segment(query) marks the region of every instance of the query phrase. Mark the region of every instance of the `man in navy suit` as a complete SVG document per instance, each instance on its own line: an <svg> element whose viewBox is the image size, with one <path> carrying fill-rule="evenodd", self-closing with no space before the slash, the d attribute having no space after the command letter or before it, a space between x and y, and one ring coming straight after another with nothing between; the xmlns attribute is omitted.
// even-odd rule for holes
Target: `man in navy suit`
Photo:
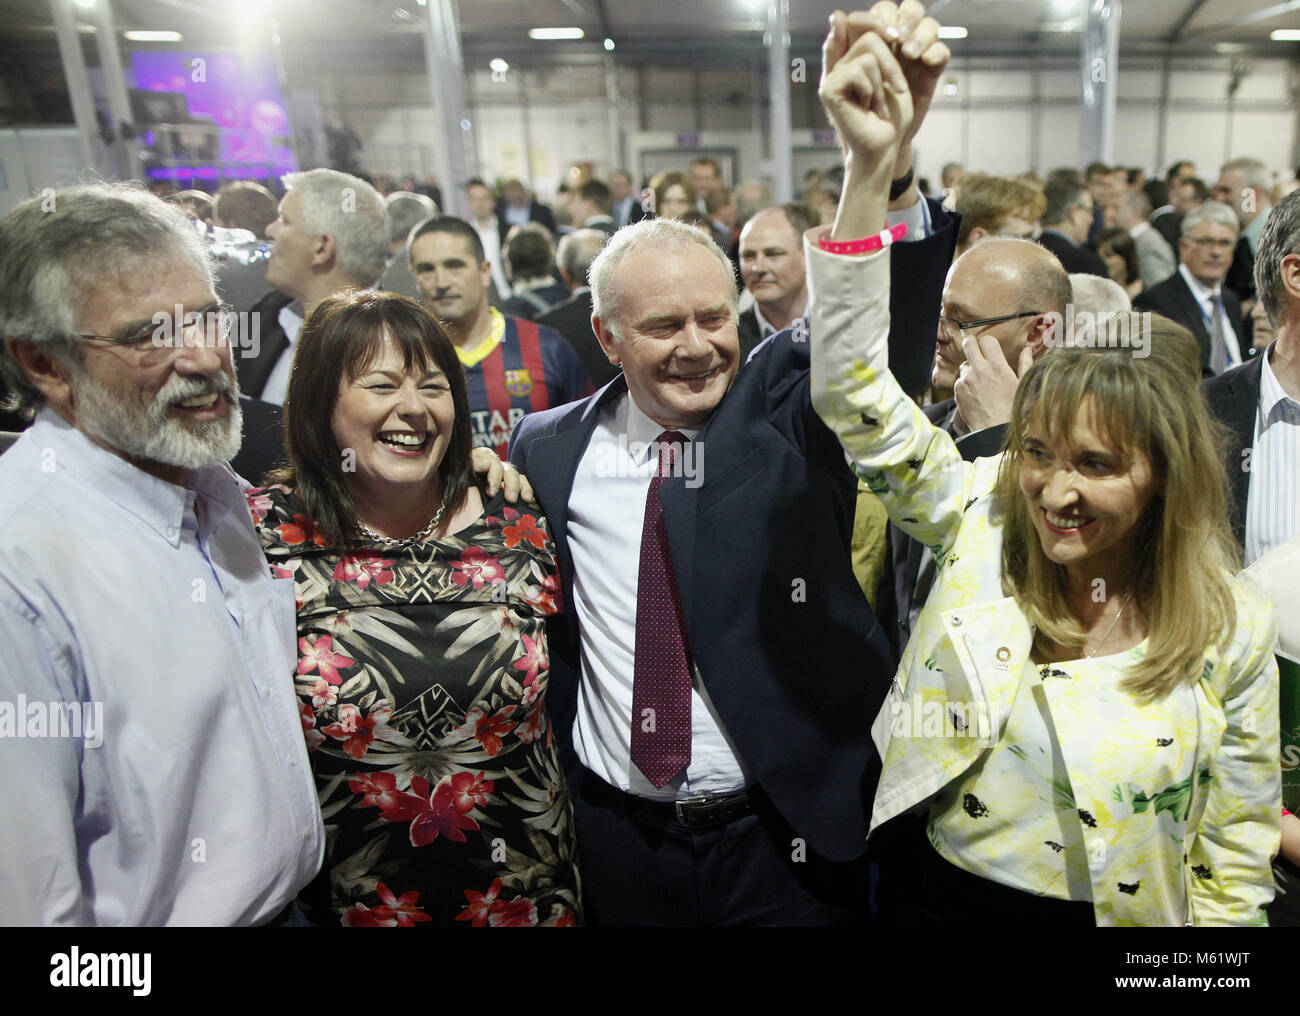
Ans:
<svg viewBox="0 0 1300 1016"><path fill-rule="evenodd" d="M1217 202L1206 202L1184 217L1179 247L1181 262L1177 272L1165 281L1140 293L1133 301L1134 310L1157 312L1189 329L1197 339L1201 351L1202 369L1207 376L1222 374L1226 369L1240 364L1252 348L1244 326L1240 302L1225 280L1232 263L1238 239L1237 219L1230 207Z"/></svg>
<svg viewBox="0 0 1300 1016"><path fill-rule="evenodd" d="M702 232L671 220L654 220L620 230L592 266L596 337L624 372L590 399L527 417L516 428L510 457L531 479L557 544L566 610L550 627L549 707L568 756L589 920L609 925L846 924L866 917L865 834L878 762L868 732L894 668L889 646L852 573L849 548L857 487L836 440L810 406L808 337L792 330L775 335L739 373L734 274L725 255ZM826 47L822 95L841 129L849 132L871 113L844 118L860 99L853 75L872 61L888 69L919 109L910 133L846 134L853 165L845 187L856 211L883 222L892 178L904 180L894 204L924 217L910 173L910 141L948 58L934 22L911 0L898 13L924 52L901 69L863 16L837 16ZM899 352L927 366L933 350L938 295L954 243L954 221L934 205L929 240L895 245L896 306L912 346ZM917 307L931 307L929 324L913 328Z"/></svg>

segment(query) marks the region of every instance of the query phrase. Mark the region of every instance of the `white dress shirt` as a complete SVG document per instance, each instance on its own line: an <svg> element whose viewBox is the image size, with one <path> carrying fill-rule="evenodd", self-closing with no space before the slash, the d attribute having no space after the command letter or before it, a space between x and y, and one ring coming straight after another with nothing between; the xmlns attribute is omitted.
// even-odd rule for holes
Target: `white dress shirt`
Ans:
<svg viewBox="0 0 1300 1016"><path fill-rule="evenodd" d="M502 300L508 299L512 294L512 288L506 276L502 260L503 239L499 231L498 220L494 217L485 225L472 221L473 227L478 234L484 249L484 254L490 265L493 281Z"/></svg>
<svg viewBox="0 0 1300 1016"><path fill-rule="evenodd" d="M1271 348L1259 354L1264 357L1261 372L1260 394L1251 456L1245 525L1244 561L1248 566L1268 552L1300 534L1300 403L1286 393L1270 367Z"/></svg>
<svg viewBox="0 0 1300 1016"><path fill-rule="evenodd" d="M280 309L278 321L288 341L289 345L282 353L268 377L259 399L262 401L282 406L285 400L296 349L296 341L304 320L301 303L295 302Z"/></svg>
<svg viewBox="0 0 1300 1016"><path fill-rule="evenodd" d="M1220 319L1220 332L1225 345L1227 360L1225 369L1238 365L1243 361L1237 336L1222 300L1222 286L1210 288L1190 273L1185 264L1180 264L1178 270L1198 303L1207 332L1213 336L1213 325L1212 312L1214 308L1213 299L1216 295L1220 297L1218 308ZM1211 362L1213 357L1213 350L1211 350Z"/></svg>
<svg viewBox="0 0 1300 1016"><path fill-rule="evenodd" d="M249 925L271 920L318 870L323 854L323 829L292 680L297 658L292 581L272 579L253 530L240 483L225 465L193 471L187 489L156 479L91 441L48 408L0 459L0 707L27 703L17 729L0 727L0 923L7 925ZM95 704L103 713L102 742L69 736L39 736L30 711L52 711L64 703Z"/></svg>
<svg viewBox="0 0 1300 1016"><path fill-rule="evenodd" d="M661 789L656 789L630 760L638 580L646 497L658 463L649 446L664 431L625 394L604 407L576 473L569 501L568 540L574 567L573 598L581 635L581 679L574 733L576 753L586 767L613 786L641 797L667 801L699 794L722 794L744 789L750 782L692 663L694 679L691 700L692 752L690 766ZM688 448L683 461L704 465ZM681 431L692 441L698 431Z"/></svg>

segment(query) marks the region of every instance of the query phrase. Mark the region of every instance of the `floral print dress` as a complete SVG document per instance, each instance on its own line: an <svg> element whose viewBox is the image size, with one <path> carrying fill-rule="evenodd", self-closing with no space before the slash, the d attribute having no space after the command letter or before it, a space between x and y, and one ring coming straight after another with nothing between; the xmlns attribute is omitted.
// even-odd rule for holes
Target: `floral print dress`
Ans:
<svg viewBox="0 0 1300 1016"><path fill-rule="evenodd" d="M299 898L313 923L352 926L558 926L578 924L582 914L572 812L544 700L548 673L544 619L557 611L560 588L551 538L540 513L511 509L499 495L486 505L484 516L453 536L397 549L355 541L329 550L293 492L275 486L247 493L271 572L295 583L299 658L294 682L327 834L325 865Z"/></svg>

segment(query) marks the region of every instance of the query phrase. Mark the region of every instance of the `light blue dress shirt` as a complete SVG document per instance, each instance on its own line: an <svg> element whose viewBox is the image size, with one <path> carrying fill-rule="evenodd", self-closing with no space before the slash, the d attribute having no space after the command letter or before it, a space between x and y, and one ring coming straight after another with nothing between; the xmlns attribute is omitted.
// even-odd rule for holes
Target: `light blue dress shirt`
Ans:
<svg viewBox="0 0 1300 1016"><path fill-rule="evenodd" d="M320 867L323 831L291 678L297 660L292 581L272 579L255 536L240 483L225 466L191 471L188 489L159 480L95 444L48 408L0 460L0 852L0 925L245 925L272 919ZM95 732L55 727L48 720L58 712L91 722Z"/></svg>

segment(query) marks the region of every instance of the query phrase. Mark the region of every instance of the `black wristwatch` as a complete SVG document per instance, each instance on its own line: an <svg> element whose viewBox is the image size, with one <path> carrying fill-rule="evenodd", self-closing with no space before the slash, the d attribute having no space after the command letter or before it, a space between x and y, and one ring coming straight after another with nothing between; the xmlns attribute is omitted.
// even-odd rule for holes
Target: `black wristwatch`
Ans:
<svg viewBox="0 0 1300 1016"><path fill-rule="evenodd" d="M900 178L892 182L888 199L892 201L896 200L903 195L912 184L914 177L914 170L911 168Z"/></svg>

